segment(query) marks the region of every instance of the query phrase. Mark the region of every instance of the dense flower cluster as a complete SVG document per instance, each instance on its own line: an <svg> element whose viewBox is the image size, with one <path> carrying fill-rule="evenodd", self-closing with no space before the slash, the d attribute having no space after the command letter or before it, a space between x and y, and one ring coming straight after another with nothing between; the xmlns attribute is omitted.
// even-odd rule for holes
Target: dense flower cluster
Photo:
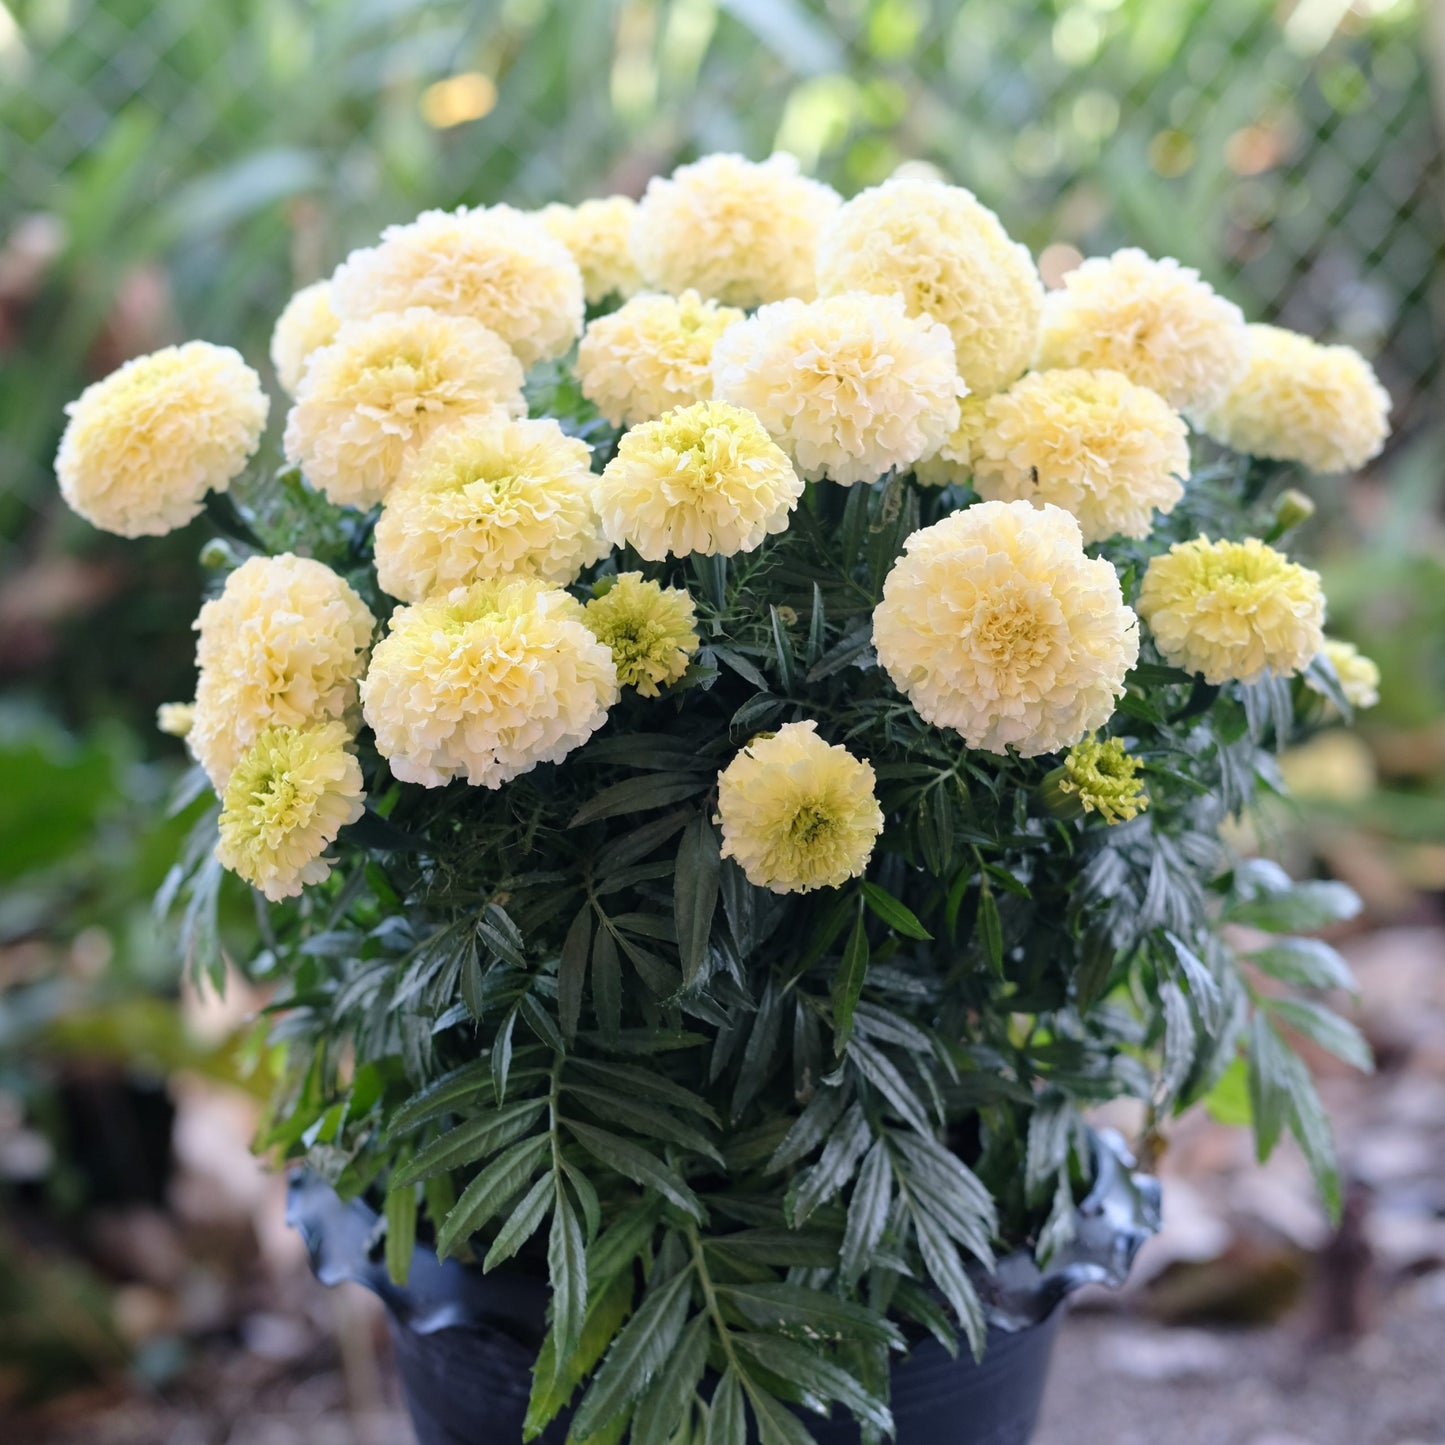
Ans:
<svg viewBox="0 0 1445 1445"><path fill-rule="evenodd" d="M1109 719L1139 650L1135 614L1124 604L1112 564L1084 555L1078 522L1059 507L997 501L980 503L911 535L873 616L878 659L924 721L957 729L969 746L998 754L1012 747L1025 757L1068 747Z"/></svg>
<svg viewBox="0 0 1445 1445"><path fill-rule="evenodd" d="M634 688L642 697L657 697L662 688L682 678L699 646L695 608L691 596L682 588L666 588L634 571L619 575L586 604L586 625L611 651L619 685Z"/></svg>
<svg viewBox="0 0 1445 1445"><path fill-rule="evenodd" d="M1078 519L1086 544L1118 535L1141 539L1151 532L1154 511L1167 515L1182 498L1190 467L1186 423L1157 394L1112 371L1062 370L1035 372L986 402L979 440L972 445L974 485L982 498L1058 504Z"/></svg>
<svg viewBox="0 0 1445 1445"><path fill-rule="evenodd" d="M525 415L522 367L504 341L477 321L418 307L343 324L330 344L311 355L286 425L284 443L287 459L334 502L366 508L383 499L409 460L438 428L459 419L484 414Z"/></svg>
<svg viewBox="0 0 1445 1445"><path fill-rule="evenodd" d="M1268 672L1286 677L1301 671L1323 647L1324 600L1318 574L1295 563L1257 539L1212 541L1202 536L1151 559L1137 601L1139 614L1149 625L1161 654L1170 662L1201 675L1207 683L1220 684L1232 680L1253 682Z"/></svg>
<svg viewBox="0 0 1445 1445"><path fill-rule="evenodd" d="M649 294L635 297L615 311L590 323L578 349L577 372L582 392L614 426L632 425L655 419L673 408L712 398L711 359L716 342L729 327L743 319L743 311L702 299L696 290L687 290L677 297Z"/></svg>
<svg viewBox="0 0 1445 1445"><path fill-rule="evenodd" d="M1028 250L1010 239L995 214L963 188L922 180L894 178L849 200L826 228L817 253L818 290L825 296L853 290L901 295L910 315L928 317L947 326L956 346L958 372L972 392L988 393L1008 385L1028 367L1036 345L1043 298L1042 283Z"/></svg>
<svg viewBox="0 0 1445 1445"><path fill-rule="evenodd" d="M1298 462L1322 474L1359 468L1379 454L1387 437L1390 400L1368 363L1350 346L1324 346L1307 337L1271 325L1248 326L1248 365L1243 375L1214 407L1204 414L1200 424L1208 434L1232 449L1255 456Z"/></svg>
<svg viewBox="0 0 1445 1445"><path fill-rule="evenodd" d="M270 407L257 376L233 349L192 341L132 360L103 380L92 385L66 407L68 420L55 463L61 494L72 509L96 527L127 537L162 535L188 523L200 512L207 492L226 490L257 448Z"/></svg>
<svg viewBox="0 0 1445 1445"><path fill-rule="evenodd" d="M1042 368L1110 368L1159 393L1171 406L1189 415L1206 411L1224 397L1245 372L1249 343L1242 312L1199 278L1198 273L1170 258L1155 260L1136 248L1125 248L1106 258L1090 258L1066 276L1063 287L1046 297L1036 365Z"/></svg>
<svg viewBox="0 0 1445 1445"><path fill-rule="evenodd" d="M776 732L755 738L718 776L718 817L722 830L722 855L735 859L751 883L778 893L804 892L821 887L836 887L863 872L885 822L874 792L875 775L869 763L818 736L816 721L787 723Z"/></svg>
<svg viewBox="0 0 1445 1445"><path fill-rule="evenodd" d="M732 306L749 307L790 297L812 298L815 291L814 267L819 238L841 202L830 187L801 175L795 158L780 153L759 164L735 155L717 154L677 169L670 178L653 177L640 203L632 233L632 254L648 286L676 294L692 287L705 296Z"/></svg>
<svg viewBox="0 0 1445 1445"><path fill-rule="evenodd" d="M768 535L783 531L804 487L786 456L751 412L722 402L705 402L671 411L658 420L635 427L623 437L616 456L604 470L595 495L604 533L615 546L630 544L647 561L698 554L727 556L756 549Z"/></svg>
<svg viewBox="0 0 1445 1445"><path fill-rule="evenodd" d="M299 895L304 886L325 881L334 862L324 855L343 827L358 820L364 810L362 770L349 746L351 736L341 722L331 722L303 727L277 726L264 729L241 755L223 791L216 856L223 865L256 887L272 902Z"/></svg>
<svg viewBox="0 0 1445 1445"><path fill-rule="evenodd" d="M188 745L218 790L223 789L240 755L260 732L271 725L299 726L351 716L375 622L370 610L346 581L321 562L284 553L275 557L252 557L229 575L221 596L204 604L196 622L198 681Z"/></svg>
<svg viewBox="0 0 1445 1445"><path fill-rule="evenodd" d="M584 310L584 279L572 254L539 219L503 205L488 208L425 212L410 224L387 228L377 246L352 253L331 280L333 306L344 319L358 319L420 307L481 322L510 346L523 366L566 353L581 330Z"/></svg>
<svg viewBox="0 0 1445 1445"><path fill-rule="evenodd" d="M606 198L586 200L575 206L558 203L545 206L537 215L549 232L569 249L582 274L587 303L596 304L613 295L629 297L641 288L641 277L629 247L637 204L626 196L611 196Z"/></svg>
<svg viewBox="0 0 1445 1445"><path fill-rule="evenodd" d="M435 433L407 465L398 484L388 493L374 536L375 560L380 587L393 597L412 602L474 582L521 572L566 585L606 551L593 505L593 478L587 444L565 435L553 418L512 420L495 414L470 418Z"/></svg>
<svg viewBox="0 0 1445 1445"><path fill-rule="evenodd" d="M959 423L958 397L966 390L957 377L952 338L942 323L907 316L901 297L849 293L809 303L794 299L762 306L752 317L725 332L714 347L712 363L716 397L752 411L791 456L808 481L825 477L844 485L873 481L894 467L905 468L939 450Z"/></svg>
<svg viewBox="0 0 1445 1445"><path fill-rule="evenodd" d="M397 611L391 618L388 635L376 646L362 689L363 715L395 777L434 788L461 776L474 786L494 788L542 763L559 760L601 727L619 689L611 651L587 629L583 606L566 592L529 577L481 582Z"/></svg>

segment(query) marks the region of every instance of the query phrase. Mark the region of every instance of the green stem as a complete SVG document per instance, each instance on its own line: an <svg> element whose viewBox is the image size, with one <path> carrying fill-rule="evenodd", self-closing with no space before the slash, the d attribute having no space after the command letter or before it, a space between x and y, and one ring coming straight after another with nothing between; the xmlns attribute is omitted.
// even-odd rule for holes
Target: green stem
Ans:
<svg viewBox="0 0 1445 1445"><path fill-rule="evenodd" d="M730 1331L722 1315L715 1289L705 1262L703 1247L695 1226L688 1224L687 1231L696 1273L702 1288L706 1307L730 1368L734 1371L742 1383L747 1384L747 1377L738 1359L731 1341Z"/></svg>

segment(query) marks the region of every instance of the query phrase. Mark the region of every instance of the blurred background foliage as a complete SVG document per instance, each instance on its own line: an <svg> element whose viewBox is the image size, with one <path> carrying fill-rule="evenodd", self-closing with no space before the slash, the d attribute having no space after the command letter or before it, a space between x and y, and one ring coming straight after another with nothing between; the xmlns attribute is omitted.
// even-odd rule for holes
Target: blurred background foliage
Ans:
<svg viewBox="0 0 1445 1445"><path fill-rule="evenodd" d="M1445 112L1445 29L1421 0L524 0L0 0L0 687L0 1185L67 1217L90 1200L154 1185L84 1140L165 1128L145 1101L176 1067L241 1078L234 1050L194 1040L177 1021L177 963L149 908L189 818L166 816L179 750L152 730L156 704L191 696L191 618L203 589L199 529L131 544L92 531L59 505L50 470L67 400L127 357L191 335L236 345L265 373L269 327L286 297L389 224L427 207L507 200L520 206L642 188L649 176L708 150L789 151L848 194L920 159L978 192L1055 280L1082 255L1129 243L1194 264L1249 314L1360 347L1394 396L1396 440L1366 478L1307 481L1321 509L1300 543L1325 570L1333 631L1355 641L1384 668L1383 697L1357 744L1343 735L1291 767L1303 801L1258 825L1305 870L1327 865L1395 915L1445 889L1445 567L1440 511L1445 434L1440 418L1445 299L1439 119ZM255 936L249 901L235 897L226 921L237 949ZM0 1316L26 1298L28 1274L11 1260Z"/></svg>

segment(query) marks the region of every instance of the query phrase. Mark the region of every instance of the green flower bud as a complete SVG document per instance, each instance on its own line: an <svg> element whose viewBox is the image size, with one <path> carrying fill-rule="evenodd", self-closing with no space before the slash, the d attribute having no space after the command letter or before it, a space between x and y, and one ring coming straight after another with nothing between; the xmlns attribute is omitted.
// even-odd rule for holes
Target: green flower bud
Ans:
<svg viewBox="0 0 1445 1445"><path fill-rule="evenodd" d="M1142 760L1128 753L1120 739L1111 738L1101 742L1091 735L1078 743L1067 754L1063 765L1046 776L1041 785L1043 803L1055 817L1067 820L1097 811L1109 825L1131 820L1148 807L1149 800L1138 774L1143 766Z"/></svg>

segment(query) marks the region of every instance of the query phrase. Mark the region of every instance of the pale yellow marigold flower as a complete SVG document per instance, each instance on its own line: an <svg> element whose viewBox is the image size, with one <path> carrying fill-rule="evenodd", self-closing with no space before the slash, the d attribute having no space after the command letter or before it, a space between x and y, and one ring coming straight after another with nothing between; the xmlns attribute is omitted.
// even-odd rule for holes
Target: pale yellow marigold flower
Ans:
<svg viewBox="0 0 1445 1445"><path fill-rule="evenodd" d="M295 396L310 356L333 340L341 323L332 305L330 282L324 280L309 285L292 296L283 309L275 325L270 344L270 355L279 383L289 396Z"/></svg>
<svg viewBox="0 0 1445 1445"><path fill-rule="evenodd" d="M159 732L166 735L183 739L189 734L194 723L195 708L193 703L172 702L159 705L157 710L156 725Z"/></svg>
<svg viewBox="0 0 1445 1445"><path fill-rule="evenodd" d="M201 511L206 493L225 491L258 447L270 406L256 374L233 349L196 341L131 360L103 380L89 386L65 408L68 418L55 463L61 493L69 507L96 527L126 537L163 535L188 523Z"/></svg>
<svg viewBox="0 0 1445 1445"><path fill-rule="evenodd" d="M362 689L363 713L395 778L429 787L443 786L457 777L492 790L541 763L559 761L601 727L619 691L611 652L586 628L584 607L567 593L533 578L513 577L478 583L394 612L387 637L377 645Z"/></svg>
<svg viewBox="0 0 1445 1445"><path fill-rule="evenodd" d="M805 479L827 477L842 485L874 481L893 468L906 468L941 449L959 423L958 399L967 390L957 376L952 338L943 324L907 316L901 297L851 293L811 302L789 300L762 307L754 316L725 332L714 347L712 364L716 397L751 410L791 456Z"/></svg>
<svg viewBox="0 0 1445 1445"><path fill-rule="evenodd" d="M1166 661L1202 675L1207 683L1254 682L1269 672L1286 678L1302 670L1323 646L1324 599L1318 574L1291 561L1258 539L1212 541L1202 537L1172 546L1169 552L1151 559L1136 604Z"/></svg>
<svg viewBox="0 0 1445 1445"><path fill-rule="evenodd" d="M732 306L749 307L790 297L811 298L814 294L814 261L820 233L837 210L841 199L831 187L801 175L794 157L780 153L759 164L733 154L714 154L678 168L670 178L653 177L640 203L632 231L632 253L647 286L677 294L689 288Z"/></svg>
<svg viewBox="0 0 1445 1445"><path fill-rule="evenodd" d="M970 394L960 399L960 416L959 423L939 450L916 463L913 469L916 480L923 485L942 487L970 482L980 453L984 430L987 424L987 406L990 396L986 394Z"/></svg>
<svg viewBox="0 0 1445 1445"><path fill-rule="evenodd" d="M1305 336L1273 326L1250 325L1247 370L1219 404L1200 418L1204 432L1235 451L1259 457L1298 462L1321 474L1355 470L1379 454L1389 434L1390 399L1367 361L1350 346L1324 346Z"/></svg>
<svg viewBox="0 0 1445 1445"><path fill-rule="evenodd" d="M631 425L656 419L668 410L712 398L713 386L710 365L716 340L731 326L745 317L743 311L703 300L694 289L675 297L652 294L637 296L612 313L591 321L578 348L577 375L583 393L614 426Z"/></svg>
<svg viewBox="0 0 1445 1445"><path fill-rule="evenodd" d="M1091 735L1077 743L1069 750L1061 766L1044 779L1042 789L1046 803L1057 816L1067 818L1097 811L1108 826L1130 821L1148 808L1149 800L1143 780L1138 776L1143 767L1143 761L1127 751L1121 739L1113 738L1101 741Z"/></svg>
<svg viewBox="0 0 1445 1445"><path fill-rule="evenodd" d="M610 649L620 685L635 687L640 696L657 697L661 688L681 679L699 645L694 604L686 589L664 588L635 571L619 574L608 589L586 603L586 624L593 634Z"/></svg>
<svg viewBox="0 0 1445 1445"><path fill-rule="evenodd" d="M614 294L626 298L641 289L641 278L631 254L630 237L637 207L631 198L619 195L584 201L576 205L550 204L536 214L550 234L567 247L582 272L587 302L595 304Z"/></svg>
<svg viewBox="0 0 1445 1445"><path fill-rule="evenodd" d="M1374 661L1359 651L1355 644L1339 639L1325 637L1322 650L1334 668L1345 698L1355 710L1364 710L1376 706L1380 699L1379 686L1381 679L1380 669ZM1306 674L1305 684L1316 691L1323 691L1314 678Z"/></svg>
<svg viewBox="0 0 1445 1445"><path fill-rule="evenodd" d="M1110 562L1086 557L1077 520L1058 507L994 501L977 503L913 534L885 583L883 600L874 612L874 640L879 661L925 721L957 730L969 746L1002 755L1010 746L1026 757L1066 748L1108 721L1138 653L1138 628Z"/></svg>
<svg viewBox="0 0 1445 1445"><path fill-rule="evenodd" d="M481 322L510 346L524 367L567 353L581 330L584 311L582 275L570 251L536 218L502 204L488 208L428 211L409 224L388 227L377 247L355 251L332 277L333 303L344 319L362 318L420 307Z"/></svg>
<svg viewBox="0 0 1445 1445"><path fill-rule="evenodd" d="M756 549L768 535L783 531L805 486L786 456L751 412L722 402L702 402L672 411L625 434L598 482L595 499L605 536L616 546L630 544L649 562L693 553L728 556Z"/></svg>
<svg viewBox="0 0 1445 1445"><path fill-rule="evenodd" d="M193 725L186 742L218 791L223 789L239 756L262 730L271 725L298 726L348 717L353 711L375 620L362 600L344 579L316 560L286 554L250 558L228 577L221 596L204 604L196 622L198 678Z"/></svg>
<svg viewBox="0 0 1445 1445"><path fill-rule="evenodd" d="M497 335L475 320L417 308L344 323L331 344L312 354L286 425L284 444L288 462L301 468L307 480L338 504L367 508L383 499L408 462L435 431L462 418L486 414L524 415L523 371L515 355Z"/></svg>
<svg viewBox="0 0 1445 1445"><path fill-rule="evenodd" d="M1066 276L1062 287L1046 297L1036 364L1040 369L1080 367L1117 370L1139 385L1155 390L1177 410L1192 416L1215 405L1244 374L1250 341L1240 308L1218 295L1195 271L1170 258L1154 260L1136 248L1126 248L1107 258L1090 258Z"/></svg>
<svg viewBox="0 0 1445 1445"><path fill-rule="evenodd" d="M1077 518L1086 544L1119 535L1137 539L1149 536L1155 511L1167 515L1181 499L1190 466L1187 424L1161 397L1114 371L1071 370L1034 372L988 402L975 458L974 486L981 498L1058 504Z"/></svg>
<svg viewBox="0 0 1445 1445"><path fill-rule="evenodd" d="M334 861L324 855L343 827L358 820L364 811L363 776L350 747L351 737L343 723L331 722L302 727L278 726L263 730L240 757L224 790L215 855L222 865L256 887L272 902L299 895L304 886L326 880Z"/></svg>
<svg viewBox="0 0 1445 1445"><path fill-rule="evenodd" d="M553 418L512 420L501 416L472 417L435 433L407 465L398 484L388 493L373 538L379 585L390 595L411 603L481 580L520 572L556 584L568 584L607 551L592 500L595 483L588 445L565 434Z"/></svg>
<svg viewBox="0 0 1445 1445"><path fill-rule="evenodd" d="M736 860L751 884L783 895L839 885L863 873L885 821L874 792L875 775L869 763L818 737L815 721L784 724L777 732L756 737L718 776L718 820L722 829L721 855Z"/></svg>
<svg viewBox="0 0 1445 1445"><path fill-rule="evenodd" d="M1028 368L1037 343L1044 288L1028 249L1010 239L996 215L964 188L921 179L893 178L848 200L827 227L818 247L817 283L820 296L855 291L902 295L910 316L926 316L947 326L955 342L958 372L971 390L990 392L1009 385Z"/></svg>

